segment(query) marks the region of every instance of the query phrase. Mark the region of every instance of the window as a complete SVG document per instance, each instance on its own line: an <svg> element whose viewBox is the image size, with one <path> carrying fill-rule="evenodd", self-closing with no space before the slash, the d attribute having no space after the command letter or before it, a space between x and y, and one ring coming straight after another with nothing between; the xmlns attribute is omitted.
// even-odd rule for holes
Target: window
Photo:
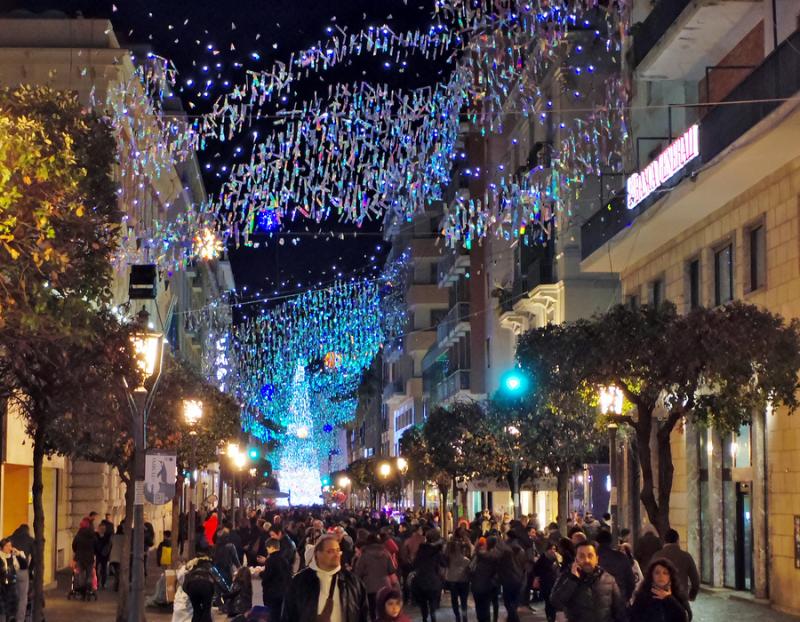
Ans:
<svg viewBox="0 0 800 622"><path fill-rule="evenodd" d="M766 267L765 226L761 224L749 230L748 240L749 246L749 281L749 291L757 290L765 286L766 276Z"/></svg>
<svg viewBox="0 0 800 622"><path fill-rule="evenodd" d="M700 299L700 259L694 259L688 263L688 296L690 309L695 309L701 306Z"/></svg>
<svg viewBox="0 0 800 622"><path fill-rule="evenodd" d="M715 305L725 304L733 299L733 253L732 244L729 243L715 252L714 257L715 293Z"/></svg>
<svg viewBox="0 0 800 622"><path fill-rule="evenodd" d="M650 302L653 307L658 307L662 304L664 300L663 295L663 279L657 279L651 283L650 292Z"/></svg>

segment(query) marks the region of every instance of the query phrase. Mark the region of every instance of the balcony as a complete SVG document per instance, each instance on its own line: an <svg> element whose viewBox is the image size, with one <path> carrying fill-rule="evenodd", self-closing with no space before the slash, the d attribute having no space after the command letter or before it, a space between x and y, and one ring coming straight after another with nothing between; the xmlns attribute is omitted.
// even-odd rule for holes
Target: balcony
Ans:
<svg viewBox="0 0 800 622"><path fill-rule="evenodd" d="M445 378L433 387L431 395L433 403L440 403L455 397L460 391L470 391L470 370L457 370Z"/></svg>
<svg viewBox="0 0 800 622"><path fill-rule="evenodd" d="M541 285L554 283L554 276L553 263L551 257L542 257L534 260L529 263L525 271L516 275L513 284L512 293L511 297L512 301L511 305L525 296L532 290Z"/></svg>
<svg viewBox="0 0 800 622"><path fill-rule="evenodd" d="M468 302L460 302L453 306L443 320L438 325L436 331L437 341L440 347L445 347L455 342L458 338L470 331L469 319L470 313L470 306Z"/></svg>
<svg viewBox="0 0 800 622"><path fill-rule="evenodd" d="M422 306L445 308L449 305L449 296L447 291L438 287L437 285L413 284L408 289L406 301L409 307Z"/></svg>
<svg viewBox="0 0 800 622"><path fill-rule="evenodd" d="M460 275L465 274L469 268L470 264L470 256L460 248L455 250L450 250L438 263L438 280L440 287L445 287L457 281Z"/></svg>
<svg viewBox="0 0 800 622"><path fill-rule="evenodd" d="M730 51L730 47L752 30L763 17L762 2L755 0L659 0L645 20L634 26L634 66L639 77L645 80L675 80L698 81L704 76L706 66L716 65Z"/></svg>
<svg viewBox="0 0 800 622"><path fill-rule="evenodd" d="M401 379L397 379L392 381L387 381L384 386L383 393L383 402L385 403L404 397L405 393L405 382Z"/></svg>
<svg viewBox="0 0 800 622"><path fill-rule="evenodd" d="M615 198L593 215L581 228L583 271L620 271L642 259L645 255L694 225L774 171L800 156L800 111L795 101L780 101L798 96L800 88L800 31L796 31L776 48L757 68L731 91L722 103L744 101L757 102L712 107L699 124L699 156L653 194L631 210L626 209L624 197ZM688 176L692 176L694 184L680 183ZM658 210L649 210L657 202ZM610 247L598 252L608 242ZM629 235L629 228L637 231Z"/></svg>

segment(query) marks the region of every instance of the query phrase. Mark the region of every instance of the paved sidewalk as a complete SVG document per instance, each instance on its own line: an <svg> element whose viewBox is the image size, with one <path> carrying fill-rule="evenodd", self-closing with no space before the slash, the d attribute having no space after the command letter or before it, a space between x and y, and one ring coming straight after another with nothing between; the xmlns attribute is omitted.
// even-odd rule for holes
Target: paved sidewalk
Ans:
<svg viewBox="0 0 800 622"><path fill-rule="evenodd" d="M737 598L730 598L731 591L712 594L702 593L692 607L694 613L693 622L721 622L728 620L739 622L800 622L800 618L777 612L765 606L742 601ZM116 609L116 596L114 592L100 591L98 602L67 601L66 596L68 589L68 575L59 576L59 588L47 592L47 603L45 611L46 622L114 622ZM437 622L454 622L454 615L449 606L449 596L444 593L441 607L437 613ZM520 610L521 622L544 622L543 606L539 603L534 605L536 613ZM147 622L171 622L171 612L147 609ZM259 581L254 581L254 604L260 604L261 589ZM148 598L152 591L157 571L153 568L148 577ZM421 617L416 609L410 611L413 622L421 622ZM216 614L213 622L221 622L229 619L221 614ZM505 621L505 613L501 603L500 621ZM474 622L474 610L470 609L469 621Z"/></svg>

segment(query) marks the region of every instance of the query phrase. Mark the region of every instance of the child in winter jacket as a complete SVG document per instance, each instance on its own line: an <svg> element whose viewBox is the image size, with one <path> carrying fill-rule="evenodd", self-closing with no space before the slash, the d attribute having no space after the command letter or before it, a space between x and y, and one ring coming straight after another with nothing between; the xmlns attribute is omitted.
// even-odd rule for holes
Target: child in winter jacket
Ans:
<svg viewBox="0 0 800 622"><path fill-rule="evenodd" d="M378 593L376 597L377 622L411 622L411 620L403 611L403 600L400 588L390 587L384 587Z"/></svg>

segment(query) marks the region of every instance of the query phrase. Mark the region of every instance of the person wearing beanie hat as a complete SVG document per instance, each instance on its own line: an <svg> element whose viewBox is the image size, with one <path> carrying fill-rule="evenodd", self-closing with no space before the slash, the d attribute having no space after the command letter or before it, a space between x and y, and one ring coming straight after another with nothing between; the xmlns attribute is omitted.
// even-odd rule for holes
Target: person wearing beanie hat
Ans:
<svg viewBox="0 0 800 622"><path fill-rule="evenodd" d="M403 612L403 599L401 589L387 586L381 589L378 593L376 598L377 622L411 622L411 618Z"/></svg>

